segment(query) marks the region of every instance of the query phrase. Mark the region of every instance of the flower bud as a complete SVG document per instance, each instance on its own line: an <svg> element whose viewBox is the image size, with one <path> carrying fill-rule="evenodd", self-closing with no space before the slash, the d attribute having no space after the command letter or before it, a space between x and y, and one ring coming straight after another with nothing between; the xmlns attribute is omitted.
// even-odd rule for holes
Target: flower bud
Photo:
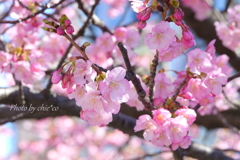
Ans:
<svg viewBox="0 0 240 160"><path fill-rule="evenodd" d="M60 83L58 82L62 79L62 75L60 71L58 70L56 71L54 71L52 76L51 81L54 85L55 84Z"/></svg>
<svg viewBox="0 0 240 160"><path fill-rule="evenodd" d="M179 6L179 1L177 0L170 0L169 3L169 4L175 8L178 8Z"/></svg>
<svg viewBox="0 0 240 160"><path fill-rule="evenodd" d="M137 14L137 19L142 20L140 21L145 21L149 19L151 15L152 9L149 7L145 9Z"/></svg>
<svg viewBox="0 0 240 160"><path fill-rule="evenodd" d="M184 18L184 12L179 8L178 8L174 10L174 18L178 20L182 20L180 19Z"/></svg>
<svg viewBox="0 0 240 160"><path fill-rule="evenodd" d="M62 35L65 33L62 27L60 25L57 29L57 34Z"/></svg>
<svg viewBox="0 0 240 160"><path fill-rule="evenodd" d="M67 21L66 19L64 25L68 26L71 25L71 20L67 19Z"/></svg>
<svg viewBox="0 0 240 160"><path fill-rule="evenodd" d="M138 24L138 29L143 29L146 25L147 24L146 21L139 21Z"/></svg>
<svg viewBox="0 0 240 160"><path fill-rule="evenodd" d="M69 34L72 34L74 31L74 29L71 25L66 28L66 32Z"/></svg>
<svg viewBox="0 0 240 160"><path fill-rule="evenodd" d="M106 73L105 72L101 72L96 78L97 83L98 82L103 81L106 77Z"/></svg>

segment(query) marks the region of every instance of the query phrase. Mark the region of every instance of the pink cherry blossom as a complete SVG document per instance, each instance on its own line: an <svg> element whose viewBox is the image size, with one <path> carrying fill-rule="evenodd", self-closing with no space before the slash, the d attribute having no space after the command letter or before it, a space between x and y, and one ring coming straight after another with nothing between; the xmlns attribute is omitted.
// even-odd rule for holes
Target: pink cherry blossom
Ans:
<svg viewBox="0 0 240 160"><path fill-rule="evenodd" d="M195 111L192 109L179 109L174 113L178 115L178 116L182 115L185 119L186 117L188 125L190 125L196 120L196 116L197 116Z"/></svg>
<svg viewBox="0 0 240 160"><path fill-rule="evenodd" d="M136 90L133 84L132 83L131 81L130 84L130 90L128 92L130 98L129 99L126 103L131 107L136 107L137 110L140 111L144 109L145 108L141 101L138 99L138 95ZM148 95L149 92L148 87L144 84L139 76L137 76L139 79L143 88Z"/></svg>
<svg viewBox="0 0 240 160"><path fill-rule="evenodd" d="M204 84L209 88L213 94L217 95L221 93L222 91L222 85L225 85L227 83L227 79L226 75L222 73L221 68L217 69L219 70L215 70L209 73L206 78L205 77Z"/></svg>
<svg viewBox="0 0 240 160"><path fill-rule="evenodd" d="M223 54L223 55L218 56L216 60L215 67L216 68L221 68L222 73L226 75L226 76L230 76L232 73L232 68L230 68L229 64L228 66L229 57L227 55Z"/></svg>
<svg viewBox="0 0 240 160"><path fill-rule="evenodd" d="M175 31L170 28L169 22L163 21L159 23L154 27L152 29L152 33L147 34L145 40L145 44L151 49L155 49L159 51L160 52L168 48L170 44L176 40L175 35Z"/></svg>
<svg viewBox="0 0 240 160"><path fill-rule="evenodd" d="M134 127L134 131L137 132L141 130L145 129L149 127L151 128L152 125L154 125L154 121L152 119L149 115L142 115L140 116L139 116L138 120L136 122L136 126ZM154 126L153 128L155 128Z"/></svg>
<svg viewBox="0 0 240 160"><path fill-rule="evenodd" d="M2 70L7 69L5 68L9 65L12 58L12 57L9 53L1 51L0 52L0 72L2 72Z"/></svg>
<svg viewBox="0 0 240 160"><path fill-rule="evenodd" d="M199 104L202 106L207 106L209 104L213 103L215 101L213 96L211 95L205 95L204 97L199 100Z"/></svg>
<svg viewBox="0 0 240 160"><path fill-rule="evenodd" d="M172 139L172 143L178 143L182 141L183 139L187 134L189 129L189 125L187 123L187 119L182 116L178 116L176 117L171 119L170 124L166 130L166 131L170 136L171 141Z"/></svg>
<svg viewBox="0 0 240 160"><path fill-rule="evenodd" d="M189 136L185 136L181 142L177 143L173 143L172 145L172 149L175 150L179 147L186 149L191 145L191 137Z"/></svg>
<svg viewBox="0 0 240 160"><path fill-rule="evenodd" d="M139 42L140 38L140 34L139 33L136 29L132 28L128 28L127 31L127 38L125 42L125 45L129 47L129 48L133 48L137 46Z"/></svg>
<svg viewBox="0 0 240 160"><path fill-rule="evenodd" d="M210 53L210 54L212 58L211 62L214 63L216 62L216 57L215 53L216 55L216 50L214 46L214 45L216 41L215 39L211 41L208 45L206 49L206 52Z"/></svg>
<svg viewBox="0 0 240 160"><path fill-rule="evenodd" d="M210 93L210 89L208 88L207 87L200 79L197 78L193 79L195 78L191 78L188 83L188 86L186 87L186 91L190 92L195 99L198 100L202 99L204 97Z"/></svg>
<svg viewBox="0 0 240 160"><path fill-rule="evenodd" d="M98 37L96 41L96 45L98 45L101 49L102 50L106 52L110 51L114 48L116 40L115 36L113 36L106 32L105 32L100 36Z"/></svg>
<svg viewBox="0 0 240 160"><path fill-rule="evenodd" d="M80 117L84 120L88 122L91 126L98 126L102 127L105 126L112 121L112 115L109 113L102 110L100 114L94 110L89 110L85 111L81 111L80 113Z"/></svg>
<svg viewBox="0 0 240 160"><path fill-rule="evenodd" d="M107 102L107 105L104 105L104 111L111 113L116 114L120 111L120 107L121 107L120 103L116 102L113 102L110 97L110 93L106 94L104 94L103 97Z"/></svg>
<svg viewBox="0 0 240 160"><path fill-rule="evenodd" d="M200 72L209 73L210 70L211 72L212 67L211 60L212 58L209 53L206 52L201 50L202 49L195 48L197 49L191 50L188 54L188 60L187 67L189 67L191 72L195 73L200 74Z"/></svg>
<svg viewBox="0 0 240 160"><path fill-rule="evenodd" d="M169 134L167 133L165 129L160 129L160 130L155 132L154 136L154 140L152 142L153 144L160 147L167 146L171 145L172 141ZM171 123L166 123L162 126L160 127L164 128L167 128L170 124Z"/></svg>
<svg viewBox="0 0 240 160"><path fill-rule="evenodd" d="M159 53L159 61L166 62L171 61L175 58L179 56L179 55L185 51L185 50L182 45L183 44L179 43L174 42L176 43L171 43L169 47L166 49L160 52Z"/></svg>
<svg viewBox="0 0 240 160"><path fill-rule="evenodd" d="M76 63L75 66L76 67L74 71L74 82L79 85L85 84L86 82L85 78L84 77L91 74L93 71L92 66L91 68L92 63L89 60L85 61L83 59L79 59L74 63Z"/></svg>
<svg viewBox="0 0 240 160"><path fill-rule="evenodd" d="M114 35L116 38L116 40L121 42L122 41L126 39L127 37L127 29L124 27L120 27L116 29L115 30Z"/></svg>
<svg viewBox="0 0 240 160"><path fill-rule="evenodd" d="M134 12L135 11L137 13L138 13L144 10L147 6L145 3L140 0L128 0L131 1L131 6Z"/></svg>
<svg viewBox="0 0 240 160"><path fill-rule="evenodd" d="M120 67L117 67L112 70L107 72L106 75L106 79L105 77L104 81L101 81L99 86L102 94L104 94L109 93L110 95L111 100L114 102L120 102L118 103L127 102L129 98L127 92L130 88L129 82L124 78L126 74L126 70Z"/></svg>
<svg viewBox="0 0 240 160"><path fill-rule="evenodd" d="M169 118L171 118L172 115L171 114L169 111L163 108L160 108L160 109L152 111L153 115L153 119L156 123L161 125L162 124L166 122Z"/></svg>
<svg viewBox="0 0 240 160"><path fill-rule="evenodd" d="M87 83L89 84L85 84L85 88L86 92L83 96L81 100L78 101L80 105L84 111L90 110L94 110L96 112L100 114L104 108L105 105L107 105L107 103L105 99L100 95L99 95L100 93L101 92L96 89L96 85L93 83Z"/></svg>
<svg viewBox="0 0 240 160"><path fill-rule="evenodd" d="M174 88L173 83L172 83L170 78L166 77L164 73L158 73L157 75L156 73L155 81L156 87L155 85L155 90L154 97L158 97L165 98L169 97L173 94Z"/></svg>

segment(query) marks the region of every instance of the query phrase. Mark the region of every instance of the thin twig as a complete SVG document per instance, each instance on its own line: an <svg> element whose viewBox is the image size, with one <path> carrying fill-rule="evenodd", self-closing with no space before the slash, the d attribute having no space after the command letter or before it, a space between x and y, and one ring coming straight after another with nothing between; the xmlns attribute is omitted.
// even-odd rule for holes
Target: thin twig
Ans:
<svg viewBox="0 0 240 160"><path fill-rule="evenodd" d="M217 113L218 111L217 115L219 119L223 124L224 125L230 129L230 130L239 135L240 134L240 130L230 124L227 120L222 114L223 113L219 112L218 108L216 108Z"/></svg>
<svg viewBox="0 0 240 160"><path fill-rule="evenodd" d="M99 19L94 13L92 16L92 24L99 27L101 30L109 33L112 34L112 32L105 26L104 22ZM89 16L90 11L89 11L88 7L84 6L84 3L80 2L82 1L81 0L77 1L78 5L78 8L81 9L86 16Z"/></svg>
<svg viewBox="0 0 240 160"><path fill-rule="evenodd" d="M127 70L127 72L125 78L130 81L132 81L133 84L136 90L138 95L138 99L142 102L145 107L146 110L150 111L154 109L155 109L152 102L151 104L149 97L146 96L146 93L143 88L141 84L139 79L138 79L131 66L130 61L128 55L127 49L125 48L121 42L120 43L119 41L118 46L122 54Z"/></svg>
<svg viewBox="0 0 240 160"><path fill-rule="evenodd" d="M153 90L155 83L155 79L156 73L158 62L158 56L159 52L157 50L156 53L152 62L150 70L150 79L148 84L149 86L149 97L151 102L153 102L153 94L154 94Z"/></svg>
<svg viewBox="0 0 240 160"><path fill-rule="evenodd" d="M225 98L229 103L238 108L240 108L240 105L233 102L228 98L224 90L222 90L222 92Z"/></svg>
<svg viewBox="0 0 240 160"><path fill-rule="evenodd" d="M240 77L240 72L236 73L236 74L232 76L227 79L227 82L229 82L235 79L236 78Z"/></svg>
<svg viewBox="0 0 240 160"><path fill-rule="evenodd" d="M186 77L182 83L181 83L177 89L175 94L173 95L172 100L175 101L177 97L180 92L181 88L187 83L186 79Z"/></svg>
<svg viewBox="0 0 240 160"><path fill-rule="evenodd" d="M79 36L77 35L83 35L85 31L85 30L89 23L91 18L92 18L94 11L96 7L99 3L100 0L96 0L95 4L93 5L91 10L89 14L88 13L88 17L84 24L81 28L76 35L76 36L73 37Z"/></svg>
<svg viewBox="0 0 240 160"><path fill-rule="evenodd" d="M25 21L33 17L34 17L39 14L44 12L46 9L53 8L57 7L59 5L65 1L66 0L61 0L60 2L48 7L48 6L43 7L43 8L35 13L32 14L24 18L23 18L16 20L10 20L0 21L0 23L9 23L14 24L19 23L23 21Z"/></svg>
<svg viewBox="0 0 240 160"><path fill-rule="evenodd" d="M164 21L166 19L166 15L167 11L169 8L169 7L165 2L164 5L164 10L162 14L162 20Z"/></svg>
<svg viewBox="0 0 240 160"><path fill-rule="evenodd" d="M15 0L13 0L13 2L9 9L0 19L0 21L1 21L8 16L8 15L13 7L15 3Z"/></svg>

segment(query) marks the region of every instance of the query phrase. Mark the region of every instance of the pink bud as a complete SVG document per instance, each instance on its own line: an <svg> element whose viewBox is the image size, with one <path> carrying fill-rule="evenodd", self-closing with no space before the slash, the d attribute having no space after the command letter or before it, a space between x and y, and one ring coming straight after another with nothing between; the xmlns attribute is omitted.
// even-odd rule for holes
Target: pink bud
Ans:
<svg viewBox="0 0 240 160"><path fill-rule="evenodd" d="M176 20L175 23L176 25L181 26L183 24L181 20Z"/></svg>
<svg viewBox="0 0 240 160"><path fill-rule="evenodd" d="M62 27L60 25L57 29L57 34L62 35L64 34L64 31Z"/></svg>
<svg viewBox="0 0 240 160"><path fill-rule="evenodd" d="M13 54L12 60L14 61L12 62L17 62L18 60L18 56L15 54Z"/></svg>
<svg viewBox="0 0 240 160"><path fill-rule="evenodd" d="M188 31L183 31L183 38L187 40L191 40L195 38L194 37L191 32L187 30Z"/></svg>
<svg viewBox="0 0 240 160"><path fill-rule="evenodd" d="M150 7L147 8L143 10L143 11L138 13L137 15L137 19L142 20L140 21L145 21L149 19L151 15L152 10L151 9Z"/></svg>
<svg viewBox="0 0 240 160"><path fill-rule="evenodd" d="M146 21L139 21L138 24L138 29L143 29L146 25L147 24Z"/></svg>
<svg viewBox="0 0 240 160"><path fill-rule="evenodd" d="M190 92L186 92L186 93L181 94L181 98L182 97L185 99L191 99L192 98L192 94Z"/></svg>
<svg viewBox="0 0 240 160"><path fill-rule="evenodd" d="M52 76L51 81L54 85L55 84L60 83L58 82L62 79L62 75L60 71L59 73L58 69L57 71L54 71Z"/></svg>
<svg viewBox="0 0 240 160"><path fill-rule="evenodd" d="M74 31L74 29L71 25L66 28L66 32L69 34L72 34Z"/></svg>
<svg viewBox="0 0 240 160"><path fill-rule="evenodd" d="M174 18L178 20L181 20L184 16L184 12L179 8L178 8L174 10Z"/></svg>
<svg viewBox="0 0 240 160"><path fill-rule="evenodd" d="M65 19L64 25L68 26L71 25L71 20L67 19L66 21Z"/></svg>

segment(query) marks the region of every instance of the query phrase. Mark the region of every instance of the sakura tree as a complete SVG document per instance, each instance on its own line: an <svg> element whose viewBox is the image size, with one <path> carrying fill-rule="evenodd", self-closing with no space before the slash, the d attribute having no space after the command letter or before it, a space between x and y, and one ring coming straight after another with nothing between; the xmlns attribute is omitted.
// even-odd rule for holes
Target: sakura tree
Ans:
<svg viewBox="0 0 240 160"><path fill-rule="evenodd" d="M8 84L0 89L0 117L1 131L11 136L12 132L3 127L5 123L28 119L28 129L36 135L34 140L20 141L19 146L20 152L7 158L16 159L30 159L34 156L38 159L143 159L147 157L154 159L164 158L180 160L187 158L219 160L240 159L239 123L240 107L239 101L240 53L240 5L235 1L228 0L219 2L208 0L118 0L77 0L6 0L1 2L0 35L0 65L2 81ZM205 145L201 142L195 142L201 131L202 126L210 130L215 129L215 141L210 145ZM219 10L219 4L223 5L225 9ZM181 64L179 68L168 67ZM156 153L149 153L154 149Z"/></svg>

